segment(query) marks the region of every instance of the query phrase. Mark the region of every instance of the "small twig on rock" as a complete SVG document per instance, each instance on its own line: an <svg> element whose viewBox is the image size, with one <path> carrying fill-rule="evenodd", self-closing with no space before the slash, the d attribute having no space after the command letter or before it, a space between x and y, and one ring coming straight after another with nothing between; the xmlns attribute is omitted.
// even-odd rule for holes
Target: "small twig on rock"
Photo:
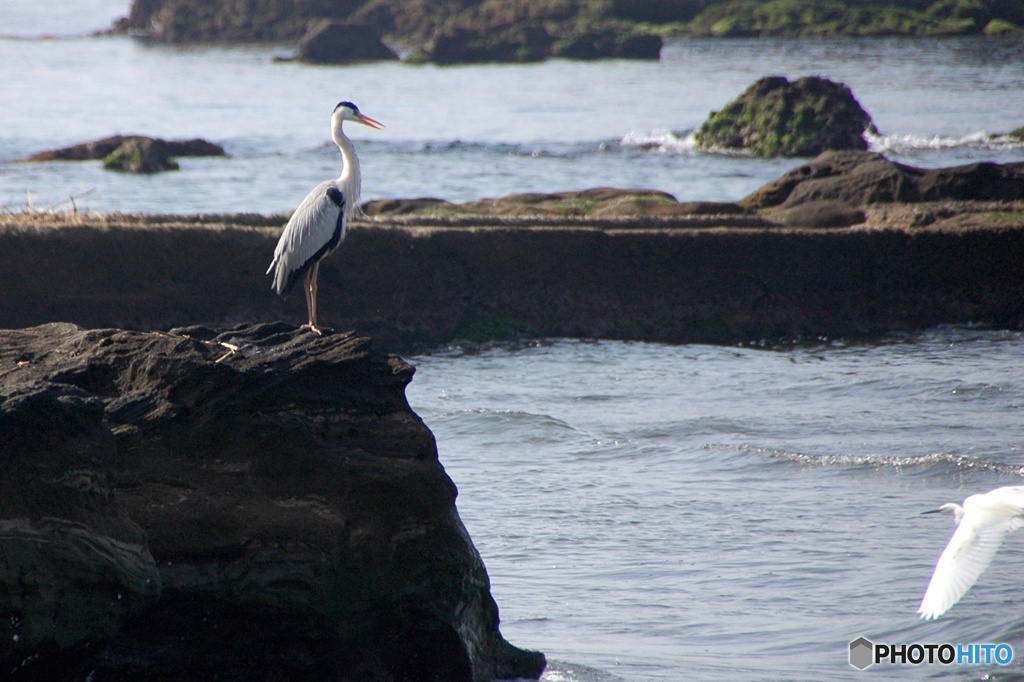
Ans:
<svg viewBox="0 0 1024 682"><path fill-rule="evenodd" d="M239 346L229 343L221 341L223 342L218 342L218 344L228 349L228 352L219 357L214 363L219 363L239 351Z"/></svg>

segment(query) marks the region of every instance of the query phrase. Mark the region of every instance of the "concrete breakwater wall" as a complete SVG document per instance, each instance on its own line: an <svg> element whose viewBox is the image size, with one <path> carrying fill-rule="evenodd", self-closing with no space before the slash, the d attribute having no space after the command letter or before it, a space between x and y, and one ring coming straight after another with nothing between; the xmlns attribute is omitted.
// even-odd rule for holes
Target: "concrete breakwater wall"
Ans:
<svg viewBox="0 0 1024 682"><path fill-rule="evenodd" d="M527 219L480 225L353 224L341 249L321 265L321 320L339 330L354 329L395 350L421 348L459 338L575 337L722 343L865 335L951 323L981 323L1010 328L1024 327L1024 230L1019 228L923 229L796 229L753 227L685 227L632 221L538 223ZM18 328L54 321L145 330L196 324L226 325L275 320L304 322L305 303L299 290L284 302L271 293L267 267L283 221L231 216L218 220L117 218L64 224L9 223L0 227L0 328Z"/></svg>

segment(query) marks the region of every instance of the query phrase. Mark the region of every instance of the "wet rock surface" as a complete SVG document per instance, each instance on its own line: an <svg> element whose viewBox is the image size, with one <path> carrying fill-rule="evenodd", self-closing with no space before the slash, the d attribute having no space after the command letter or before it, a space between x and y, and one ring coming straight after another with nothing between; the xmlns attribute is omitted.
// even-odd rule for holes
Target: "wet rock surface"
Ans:
<svg viewBox="0 0 1024 682"><path fill-rule="evenodd" d="M455 510L455 487L439 463L433 436L404 400L404 389L414 370L398 357L375 352L366 338L343 332L321 338L286 324L249 325L218 331L200 327L145 333L111 329L88 330L60 323L0 332L0 563L0 665L9 679L79 680L84 679L467 680L540 676L544 656L517 649L502 639L486 571Z"/></svg>

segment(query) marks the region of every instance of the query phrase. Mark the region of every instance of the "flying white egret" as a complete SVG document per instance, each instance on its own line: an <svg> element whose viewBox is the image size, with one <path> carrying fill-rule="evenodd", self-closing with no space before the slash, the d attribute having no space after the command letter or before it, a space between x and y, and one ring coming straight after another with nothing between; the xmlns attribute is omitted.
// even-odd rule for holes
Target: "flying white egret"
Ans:
<svg viewBox="0 0 1024 682"><path fill-rule="evenodd" d="M957 527L952 537L939 559L918 611L923 619L936 619L959 601L990 564L1008 534L1024 526L1024 486L1009 486L995 489L987 493L971 495L964 500L963 507L954 503L943 504L939 509L924 513L952 513Z"/></svg>
<svg viewBox="0 0 1024 682"><path fill-rule="evenodd" d="M343 121L352 121L382 130L383 124L361 113L356 105L348 101L341 101L334 109L331 120L332 139L340 149L343 163L341 175L337 179L325 181L316 186L299 205L282 232L267 274L274 272L273 289L282 297L291 290L299 278L303 277L309 320L304 326L319 335L326 329L319 326L317 316L317 282L319 262L336 249L344 238L347 220L358 205L361 186L360 166L352 143L342 130Z"/></svg>

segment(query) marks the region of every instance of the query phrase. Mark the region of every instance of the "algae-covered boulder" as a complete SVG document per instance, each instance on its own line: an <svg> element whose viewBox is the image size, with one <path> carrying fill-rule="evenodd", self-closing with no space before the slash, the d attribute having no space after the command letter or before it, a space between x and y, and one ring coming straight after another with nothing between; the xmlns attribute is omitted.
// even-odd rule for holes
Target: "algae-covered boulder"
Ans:
<svg viewBox="0 0 1024 682"><path fill-rule="evenodd" d="M826 150L867 149L864 132L874 128L870 116L861 106L847 86L824 78L812 76L790 81L781 75L761 78L748 88L741 96L718 111L712 113L695 135L698 143L703 148L745 149L757 156L814 156Z"/></svg>

